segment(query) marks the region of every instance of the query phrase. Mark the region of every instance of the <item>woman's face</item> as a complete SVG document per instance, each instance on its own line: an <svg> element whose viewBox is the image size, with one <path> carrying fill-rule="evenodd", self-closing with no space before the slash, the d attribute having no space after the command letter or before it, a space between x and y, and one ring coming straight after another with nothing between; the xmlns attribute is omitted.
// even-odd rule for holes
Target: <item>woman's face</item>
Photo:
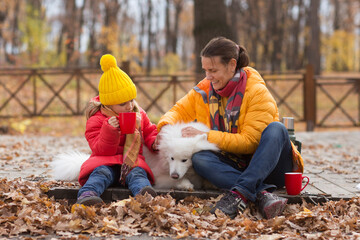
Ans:
<svg viewBox="0 0 360 240"><path fill-rule="evenodd" d="M132 112L134 108L134 100L129 100L131 101L128 101L124 103L113 105L112 105L107 106L110 108L117 114L125 112Z"/></svg>
<svg viewBox="0 0 360 240"><path fill-rule="evenodd" d="M234 76L236 65L236 61L235 59L231 59L228 64L225 64L221 63L221 59L220 56L215 56L213 57L201 57L202 67L206 74L206 78L211 81L215 90L220 90L226 86L226 85L229 81Z"/></svg>

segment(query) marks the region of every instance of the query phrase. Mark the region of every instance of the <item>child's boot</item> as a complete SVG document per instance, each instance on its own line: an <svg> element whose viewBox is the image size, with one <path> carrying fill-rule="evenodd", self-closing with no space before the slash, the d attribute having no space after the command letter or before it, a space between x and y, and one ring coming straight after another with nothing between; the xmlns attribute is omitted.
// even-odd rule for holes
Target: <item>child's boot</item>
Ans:
<svg viewBox="0 0 360 240"><path fill-rule="evenodd" d="M141 195L145 195L147 193L153 197L156 197L157 195L157 194L153 187L149 186L144 186L146 187L142 188L138 194Z"/></svg>
<svg viewBox="0 0 360 240"><path fill-rule="evenodd" d="M76 204L82 204L87 206L94 205L98 203L103 203L103 201L95 192L91 191L84 191L78 198Z"/></svg>

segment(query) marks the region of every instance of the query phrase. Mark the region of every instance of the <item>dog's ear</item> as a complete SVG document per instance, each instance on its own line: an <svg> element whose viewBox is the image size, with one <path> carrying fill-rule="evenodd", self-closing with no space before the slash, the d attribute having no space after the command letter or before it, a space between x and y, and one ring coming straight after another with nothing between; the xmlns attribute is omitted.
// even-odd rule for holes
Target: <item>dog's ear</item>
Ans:
<svg viewBox="0 0 360 240"><path fill-rule="evenodd" d="M199 142L200 140L203 141L207 141L207 134L200 134L202 135L197 135Z"/></svg>
<svg viewBox="0 0 360 240"><path fill-rule="evenodd" d="M212 143L208 142L206 134L203 134L195 136L196 140L194 146L194 151L197 152L203 150L210 150L217 151L218 149L216 145Z"/></svg>

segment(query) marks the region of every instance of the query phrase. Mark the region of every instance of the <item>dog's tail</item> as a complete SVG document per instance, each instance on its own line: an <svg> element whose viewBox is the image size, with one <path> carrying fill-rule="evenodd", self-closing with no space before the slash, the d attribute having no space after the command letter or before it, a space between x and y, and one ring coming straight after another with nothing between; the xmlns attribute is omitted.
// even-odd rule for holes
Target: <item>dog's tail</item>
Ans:
<svg viewBox="0 0 360 240"><path fill-rule="evenodd" d="M70 181L74 181L78 180L79 175L81 166L90 156L89 154L82 153L78 151L74 150L73 150L66 152L56 155L53 160L51 164L54 179L57 180Z"/></svg>

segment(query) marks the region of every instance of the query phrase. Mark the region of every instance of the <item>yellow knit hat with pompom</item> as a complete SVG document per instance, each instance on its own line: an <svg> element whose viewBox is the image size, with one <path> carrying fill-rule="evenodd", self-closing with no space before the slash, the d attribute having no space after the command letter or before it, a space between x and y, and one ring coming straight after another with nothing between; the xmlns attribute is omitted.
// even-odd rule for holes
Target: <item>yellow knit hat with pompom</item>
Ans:
<svg viewBox="0 0 360 240"><path fill-rule="evenodd" d="M114 105L123 103L131 100L136 98L137 94L136 87L128 75L118 67L115 57L109 54L101 56L100 62L101 68L104 73L103 74L100 79L98 89L99 87L99 92L100 102L104 105Z"/></svg>

